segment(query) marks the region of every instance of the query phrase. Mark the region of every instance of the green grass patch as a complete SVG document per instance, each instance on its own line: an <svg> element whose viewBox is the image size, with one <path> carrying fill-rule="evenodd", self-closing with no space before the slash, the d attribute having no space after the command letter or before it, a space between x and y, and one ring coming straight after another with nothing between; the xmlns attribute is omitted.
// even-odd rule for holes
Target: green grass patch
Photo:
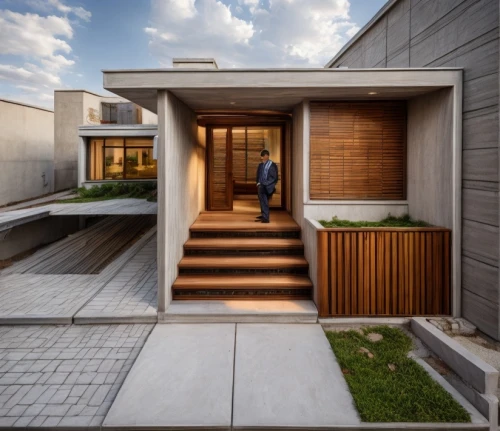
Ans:
<svg viewBox="0 0 500 431"><path fill-rule="evenodd" d="M330 221L322 220L318 221L324 228L333 228L340 227L351 228L374 227L429 227L430 225L423 221L410 219L412 218L408 214L400 217L394 217L389 214L386 218L377 222L340 220L335 215Z"/></svg>
<svg viewBox="0 0 500 431"><path fill-rule="evenodd" d="M433 422L466 423L470 422L470 416L458 402L436 382L432 379L422 367L407 356L412 347L412 340L399 329L383 326L364 329L364 335L355 331L339 332L325 332L339 362L363 422ZM383 340L372 343L365 335L373 332L383 335ZM361 348L367 349L374 356L370 359L367 354L359 352ZM394 372L389 368L389 364L393 365Z"/></svg>
<svg viewBox="0 0 500 431"><path fill-rule="evenodd" d="M88 189L84 187L77 189L78 197L76 198L58 201L58 203L79 203L90 202L114 199L134 198L145 199L156 202L157 192L157 182L142 182L140 183L114 183L104 184L100 186L95 185Z"/></svg>

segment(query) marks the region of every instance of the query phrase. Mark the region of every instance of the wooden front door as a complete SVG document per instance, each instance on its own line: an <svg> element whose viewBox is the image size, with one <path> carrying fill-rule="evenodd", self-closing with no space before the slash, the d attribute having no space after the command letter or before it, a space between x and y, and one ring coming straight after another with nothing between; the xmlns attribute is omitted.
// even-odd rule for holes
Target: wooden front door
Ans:
<svg viewBox="0 0 500 431"><path fill-rule="evenodd" d="M233 210L233 192L232 169L232 139L231 128L227 127L210 127L208 130L208 194L208 210Z"/></svg>

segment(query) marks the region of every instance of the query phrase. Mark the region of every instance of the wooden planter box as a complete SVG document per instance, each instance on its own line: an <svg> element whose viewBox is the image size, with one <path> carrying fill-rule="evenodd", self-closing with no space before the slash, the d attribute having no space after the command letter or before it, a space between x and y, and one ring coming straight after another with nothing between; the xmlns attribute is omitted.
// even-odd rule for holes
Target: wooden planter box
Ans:
<svg viewBox="0 0 500 431"><path fill-rule="evenodd" d="M317 269L318 308L320 317L343 316L402 316L425 315L449 315L451 311L451 230L443 228L329 228L318 230Z"/></svg>

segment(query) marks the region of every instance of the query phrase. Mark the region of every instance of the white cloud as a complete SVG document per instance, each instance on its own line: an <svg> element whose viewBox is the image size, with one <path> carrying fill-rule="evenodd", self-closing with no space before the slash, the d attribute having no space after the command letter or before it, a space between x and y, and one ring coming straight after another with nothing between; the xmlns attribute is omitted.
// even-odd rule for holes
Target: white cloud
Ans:
<svg viewBox="0 0 500 431"><path fill-rule="evenodd" d="M28 4L34 8L45 12L49 12L55 9L56 10L65 14L65 15L72 14L85 21L90 21L92 15L90 11L88 11L82 7L72 7L65 5L62 1L58 0L26 0Z"/></svg>
<svg viewBox="0 0 500 431"><path fill-rule="evenodd" d="M61 51L65 53L71 53L71 46L64 40L56 36L62 36L70 40L73 35L73 30L67 18L58 17L54 16L42 17L36 14L22 14L6 10L0 10L0 54L5 54L29 56L49 57L53 55L55 51Z"/></svg>
<svg viewBox="0 0 500 431"><path fill-rule="evenodd" d="M70 20L67 14L72 14L85 21L90 21L91 13L83 8L68 6L61 0L24 0L30 5L38 10L46 12L49 16L44 16L34 13L19 13L8 10L0 10L0 55L10 55L2 62L0 56L0 81L11 83L13 88L25 98L31 97L35 102L38 100L47 106L53 99L53 89L64 87L62 76L70 71L71 67L75 65L75 58L72 54L71 42L74 32L73 27L76 23L75 19Z"/></svg>
<svg viewBox="0 0 500 431"><path fill-rule="evenodd" d="M237 18L225 0L152 0L151 26L143 29L150 37L149 45L151 52L163 66L170 66L172 57L214 57L221 67L288 67L292 66L321 67L332 57L359 28L349 17L350 0L238 0L235 10ZM248 11L245 16L244 9Z"/></svg>

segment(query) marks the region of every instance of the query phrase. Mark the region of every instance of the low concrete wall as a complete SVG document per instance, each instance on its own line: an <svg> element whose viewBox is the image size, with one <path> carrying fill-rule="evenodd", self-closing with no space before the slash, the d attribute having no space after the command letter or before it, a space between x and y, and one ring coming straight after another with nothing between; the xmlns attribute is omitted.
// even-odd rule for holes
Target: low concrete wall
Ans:
<svg viewBox="0 0 500 431"><path fill-rule="evenodd" d="M408 214L408 203L405 201L373 201L331 202L326 201L317 202L311 201L304 205L304 217L316 220L330 220L335 216L341 219L346 219L354 221L378 221L387 217L389 214L393 216L400 216Z"/></svg>
<svg viewBox="0 0 500 431"><path fill-rule="evenodd" d="M51 216L12 228L3 240L0 240L0 260L4 260L39 246L51 243L60 239L79 230L81 221L80 216Z"/></svg>
<svg viewBox="0 0 500 431"><path fill-rule="evenodd" d="M304 244L304 255L309 264L309 276L313 285L313 300L318 307L317 271L317 235L318 229L322 229L322 227L316 220L305 219L304 226L302 230L302 240Z"/></svg>
<svg viewBox="0 0 500 431"><path fill-rule="evenodd" d="M2 127L0 138L0 169L2 181L0 189L0 206L37 197L54 191L54 179L53 175L54 165L54 112L45 109L34 107L11 101L0 100L0 115Z"/></svg>

